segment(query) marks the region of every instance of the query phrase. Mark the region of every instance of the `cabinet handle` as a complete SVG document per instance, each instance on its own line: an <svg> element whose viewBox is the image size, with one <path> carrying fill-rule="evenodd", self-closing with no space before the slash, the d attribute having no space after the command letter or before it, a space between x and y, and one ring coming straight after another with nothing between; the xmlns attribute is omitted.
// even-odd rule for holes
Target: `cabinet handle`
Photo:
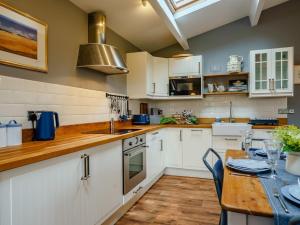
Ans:
<svg viewBox="0 0 300 225"><path fill-rule="evenodd" d="M180 142L182 142L182 130L180 130Z"/></svg>
<svg viewBox="0 0 300 225"><path fill-rule="evenodd" d="M155 91L156 88L156 84L154 83L152 83L153 87L153 93L155 93L156 89Z"/></svg>
<svg viewBox="0 0 300 225"><path fill-rule="evenodd" d="M271 92L272 88L271 85L272 87L271 79L269 79L269 89Z"/></svg>
<svg viewBox="0 0 300 225"><path fill-rule="evenodd" d="M238 139L236 138L225 138L225 140L230 141L238 141Z"/></svg>
<svg viewBox="0 0 300 225"><path fill-rule="evenodd" d="M141 186L135 191L132 192L135 194L136 194L144 188Z"/></svg>
<svg viewBox="0 0 300 225"><path fill-rule="evenodd" d="M199 130L193 129L190 131L195 132L203 132L203 130Z"/></svg>
<svg viewBox="0 0 300 225"><path fill-rule="evenodd" d="M155 132L151 134L154 135L152 136L159 134L159 132Z"/></svg>
<svg viewBox="0 0 300 225"><path fill-rule="evenodd" d="M275 81L276 80L272 79L272 86L274 92L275 90Z"/></svg>
<svg viewBox="0 0 300 225"><path fill-rule="evenodd" d="M160 143L161 141L161 147L160 151L163 151L163 140L161 138Z"/></svg>
<svg viewBox="0 0 300 225"><path fill-rule="evenodd" d="M83 160L83 177L82 175L81 180L87 180L90 176L90 171L89 156L86 154L82 155L81 157Z"/></svg>

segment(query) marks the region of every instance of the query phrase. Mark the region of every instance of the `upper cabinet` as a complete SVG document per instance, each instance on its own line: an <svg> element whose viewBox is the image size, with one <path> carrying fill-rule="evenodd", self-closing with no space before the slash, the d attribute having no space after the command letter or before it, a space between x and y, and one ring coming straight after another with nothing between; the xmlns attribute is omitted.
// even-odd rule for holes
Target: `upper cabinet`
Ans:
<svg viewBox="0 0 300 225"><path fill-rule="evenodd" d="M294 58L293 47L283 48L260 50L250 51L250 97L268 97L289 96L293 96L293 72Z"/></svg>
<svg viewBox="0 0 300 225"><path fill-rule="evenodd" d="M177 59L171 59L159 57L154 57L146 52L136 52L132 53L127 53L127 65L129 70L129 74L127 76L127 93L130 98L135 99L151 98L168 97L169 95L169 76L192 76L196 75L201 76L202 74L202 56L193 56L185 58Z"/></svg>
<svg viewBox="0 0 300 225"><path fill-rule="evenodd" d="M170 58L169 61L169 76L185 76L202 75L202 56L200 55L196 56L194 56L183 58Z"/></svg>

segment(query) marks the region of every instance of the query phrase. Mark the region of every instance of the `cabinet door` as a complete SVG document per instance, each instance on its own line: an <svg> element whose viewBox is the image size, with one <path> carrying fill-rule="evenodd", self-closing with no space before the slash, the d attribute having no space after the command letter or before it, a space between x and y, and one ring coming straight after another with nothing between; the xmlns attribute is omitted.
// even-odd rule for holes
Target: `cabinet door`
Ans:
<svg viewBox="0 0 300 225"><path fill-rule="evenodd" d="M113 213L117 209L122 205L123 197L122 165L122 142L114 142L103 146L99 146L83 152L89 156L90 172L90 176L87 180L83 182L83 192L82 196L83 200L82 208L85 225L92 225L101 223Z"/></svg>
<svg viewBox="0 0 300 225"><path fill-rule="evenodd" d="M46 225L78 225L85 224L81 216L81 174L81 161L80 156L77 153L49 160L23 167L15 170L12 173L10 180L11 190L11 201L12 225L37 225L41 224Z"/></svg>
<svg viewBox="0 0 300 225"><path fill-rule="evenodd" d="M173 58L169 59L169 76L178 76L197 75L202 74L202 56L200 55L198 56L194 56L183 58Z"/></svg>
<svg viewBox="0 0 300 225"><path fill-rule="evenodd" d="M168 84L169 80L168 79L168 59L166 58L153 57L153 88L153 95L156 96L168 96L169 89Z"/></svg>
<svg viewBox="0 0 300 225"><path fill-rule="evenodd" d="M276 94L277 93L293 92L293 64L294 66L293 57L294 59L293 52L293 48L279 48L272 51L273 61L272 67L274 72L273 73L272 82L272 86L275 90Z"/></svg>
<svg viewBox="0 0 300 225"><path fill-rule="evenodd" d="M11 218L10 214L11 210L10 188L10 180L9 176L7 172L1 172L0 175L0 218L0 225L10 225L11 223Z"/></svg>
<svg viewBox="0 0 300 225"><path fill-rule="evenodd" d="M251 87L250 88L251 94L269 94L271 93L272 83L271 77L272 63L272 57L271 50L258 50L254 51L250 51L250 83Z"/></svg>
<svg viewBox="0 0 300 225"><path fill-rule="evenodd" d="M174 128L170 128L165 130L165 140L164 144L165 154L166 160L165 158L166 167L182 168L182 137L182 130L180 129Z"/></svg>
<svg viewBox="0 0 300 225"><path fill-rule="evenodd" d="M206 166L204 164L202 159L206 151L212 146L211 141L211 130L209 129L200 129L197 128L193 129L183 129L183 140L182 144L183 152L183 168L187 169L202 170L207 170ZM213 160L210 157L209 161Z"/></svg>
<svg viewBox="0 0 300 225"><path fill-rule="evenodd" d="M129 71L128 75L126 76L127 78L127 94L132 98L146 98L148 94L149 95L153 95L152 74L152 57L149 53L145 52L137 52L133 53L128 53L127 56L127 64Z"/></svg>

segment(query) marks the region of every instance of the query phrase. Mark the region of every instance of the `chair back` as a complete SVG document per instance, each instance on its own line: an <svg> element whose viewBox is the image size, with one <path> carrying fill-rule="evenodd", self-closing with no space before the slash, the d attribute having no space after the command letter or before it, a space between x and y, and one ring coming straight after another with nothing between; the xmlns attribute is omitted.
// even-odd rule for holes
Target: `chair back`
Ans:
<svg viewBox="0 0 300 225"><path fill-rule="evenodd" d="M296 216L294 217L289 221L288 225L300 225L300 216Z"/></svg>
<svg viewBox="0 0 300 225"><path fill-rule="evenodd" d="M203 157L203 161L206 166L211 173L213 177L215 184L216 190L218 197L220 203L221 203L222 191L223 179L224 173L224 169L221 157L220 156L214 149L210 148L206 151L206 152ZM211 165L210 164L207 159L210 153L214 154L217 158L217 160L213 166Z"/></svg>

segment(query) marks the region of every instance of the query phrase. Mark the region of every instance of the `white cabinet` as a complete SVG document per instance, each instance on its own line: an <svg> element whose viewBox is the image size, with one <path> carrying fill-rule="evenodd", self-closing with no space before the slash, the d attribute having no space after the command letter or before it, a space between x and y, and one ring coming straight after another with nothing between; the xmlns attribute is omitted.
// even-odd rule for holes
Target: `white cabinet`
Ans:
<svg viewBox="0 0 300 225"><path fill-rule="evenodd" d="M70 155L19 168L11 172L10 176L11 202L11 209L12 225L36 225L40 224L49 225L57 225L55 224L65 225L72 224L79 225L83 224L81 213L81 198L80 194L82 186L81 175L81 163L80 154L76 153Z"/></svg>
<svg viewBox="0 0 300 225"><path fill-rule="evenodd" d="M194 56L183 58L170 58L169 61L169 76L173 77L174 76L185 76L198 75L202 75L202 56L200 55L196 56Z"/></svg>
<svg viewBox="0 0 300 225"><path fill-rule="evenodd" d="M152 78L153 78L152 84L153 86L152 95L155 96L168 96L169 94L169 87L168 68L168 60L167 58L153 57L153 74Z"/></svg>
<svg viewBox="0 0 300 225"><path fill-rule="evenodd" d="M128 53L126 62L129 70L129 72L127 76L127 93L130 98L147 98L148 96L153 94L154 89L152 75L153 65L153 61L152 57L149 53L145 52L136 52L132 53Z"/></svg>
<svg viewBox="0 0 300 225"><path fill-rule="evenodd" d="M181 128L183 129L175 128L168 128L165 133L166 147L166 167L189 169L194 170L208 170L203 163L202 158L205 153L207 149L211 147L211 129L187 128Z"/></svg>
<svg viewBox="0 0 300 225"><path fill-rule="evenodd" d="M167 167L180 168L182 168L182 131L181 129L173 128L167 128L165 132L165 139L164 146L166 157L165 162Z"/></svg>
<svg viewBox="0 0 300 225"><path fill-rule="evenodd" d="M211 146L211 129L204 129L196 128L192 129L184 128L186 129L182 129L183 133L182 143L183 149L182 148L183 156L183 168L187 169L200 170L205 170L207 169L205 165L204 164L202 159L205 153Z"/></svg>
<svg viewBox="0 0 300 225"><path fill-rule="evenodd" d="M89 156L90 177L85 181L83 181L82 196L83 201L82 204L83 217L86 225L100 224L122 205L123 201L122 158L122 146L121 142L114 142L109 144L96 147L86 151L83 153Z"/></svg>
<svg viewBox="0 0 300 225"><path fill-rule="evenodd" d="M147 164L146 162L147 170L147 183L151 181L152 180L164 170L165 165L164 160L163 136L163 132L164 131L160 130L159 131L155 131L151 133L147 133L147 136L146 136L148 148L147 149Z"/></svg>
<svg viewBox="0 0 300 225"><path fill-rule="evenodd" d="M293 96L293 74L294 56L293 47L288 48L282 48L272 49L258 50L250 51L250 97L265 97L288 96Z"/></svg>
<svg viewBox="0 0 300 225"><path fill-rule="evenodd" d="M122 205L123 196L122 187L122 146L120 141L60 157L44 161L1 173L0 176L0 195L1 199L0 208L0 225L12 224L10 225L37 225L41 224L48 225L92 225L101 223L118 208ZM80 157L84 154L89 156L89 163L90 177L86 180L82 180L84 173L84 160Z"/></svg>

